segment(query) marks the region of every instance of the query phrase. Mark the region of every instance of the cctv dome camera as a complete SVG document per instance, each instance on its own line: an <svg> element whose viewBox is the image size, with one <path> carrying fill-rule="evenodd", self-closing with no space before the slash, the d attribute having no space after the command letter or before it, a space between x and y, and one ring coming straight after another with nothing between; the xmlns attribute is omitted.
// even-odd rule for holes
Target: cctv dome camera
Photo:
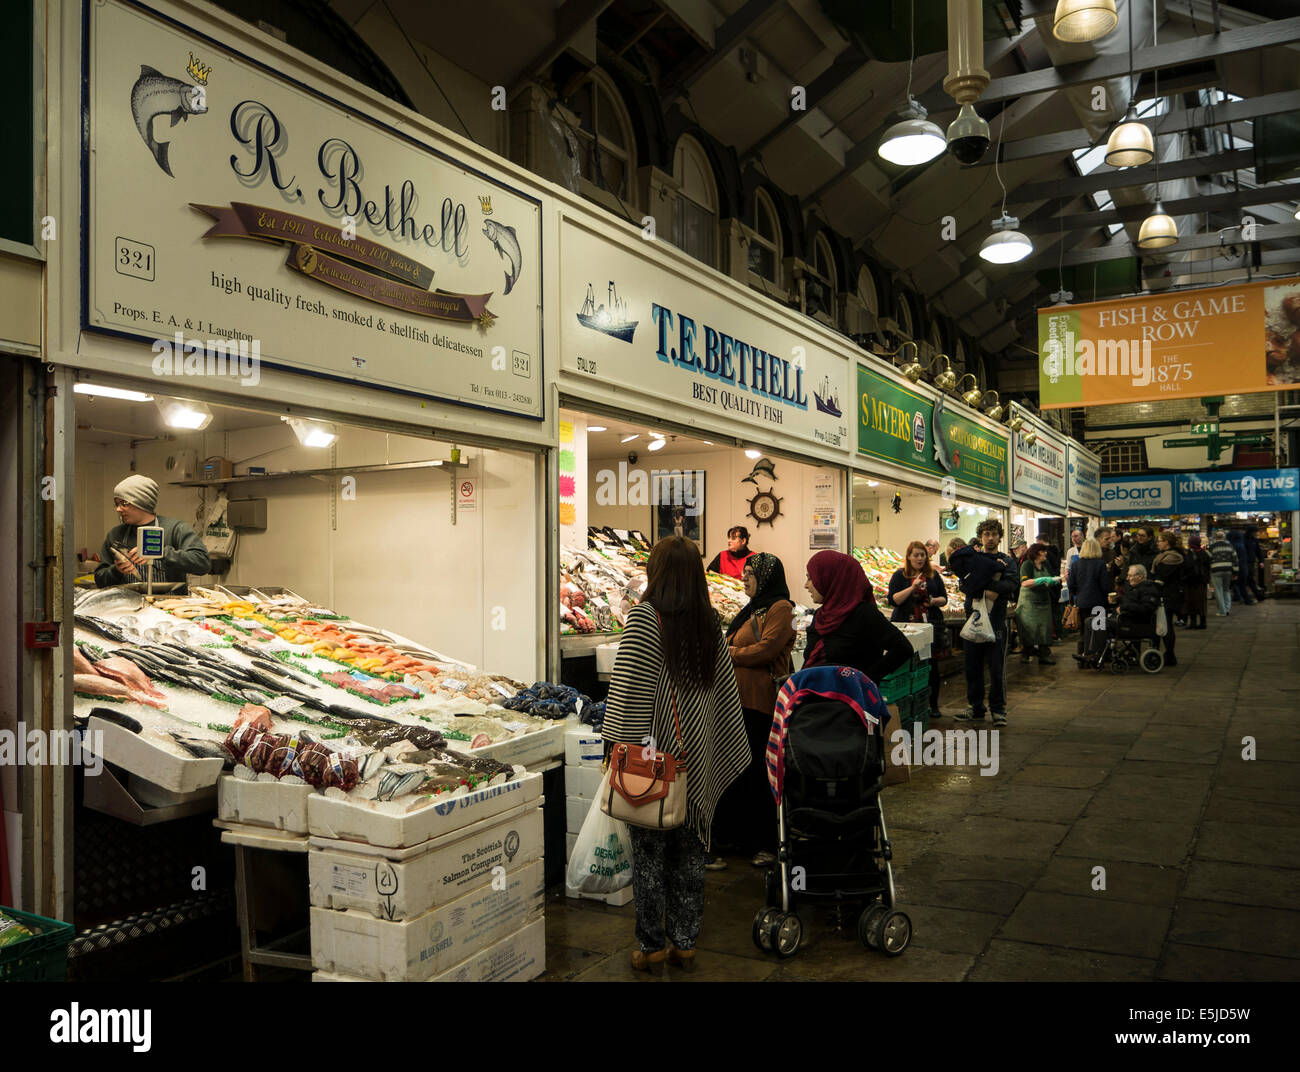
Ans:
<svg viewBox="0 0 1300 1072"><path fill-rule="evenodd" d="M977 114L970 103L962 105L957 117L949 126L947 132L948 149L959 162L965 165L975 164L983 157L990 143L990 133L988 123Z"/></svg>

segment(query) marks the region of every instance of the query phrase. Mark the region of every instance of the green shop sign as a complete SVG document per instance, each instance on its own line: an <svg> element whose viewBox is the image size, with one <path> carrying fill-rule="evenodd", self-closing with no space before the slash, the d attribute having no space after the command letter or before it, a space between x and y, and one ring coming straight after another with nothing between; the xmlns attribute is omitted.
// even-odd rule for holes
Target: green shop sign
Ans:
<svg viewBox="0 0 1300 1072"><path fill-rule="evenodd" d="M960 414L946 409L950 401L942 395L933 401L859 365L858 370L858 452L937 479L951 478L955 483L1004 498L1008 492L1007 467L1008 440L1004 435L995 434Z"/></svg>

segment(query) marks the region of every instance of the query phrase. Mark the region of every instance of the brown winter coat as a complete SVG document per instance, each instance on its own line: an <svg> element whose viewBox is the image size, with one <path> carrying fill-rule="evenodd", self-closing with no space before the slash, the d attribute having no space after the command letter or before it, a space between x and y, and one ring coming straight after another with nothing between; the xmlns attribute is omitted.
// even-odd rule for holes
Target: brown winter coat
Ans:
<svg viewBox="0 0 1300 1072"><path fill-rule="evenodd" d="M765 610L756 613L729 638L730 650L742 707L771 714L774 710L777 693L773 673L783 676L791 673L791 653L795 640L792 602L780 599Z"/></svg>

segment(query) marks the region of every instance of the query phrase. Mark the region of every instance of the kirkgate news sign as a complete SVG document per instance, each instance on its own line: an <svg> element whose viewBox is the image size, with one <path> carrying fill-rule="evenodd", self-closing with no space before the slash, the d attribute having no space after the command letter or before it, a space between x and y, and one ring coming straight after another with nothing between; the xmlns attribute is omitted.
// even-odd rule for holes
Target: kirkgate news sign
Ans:
<svg viewBox="0 0 1300 1072"><path fill-rule="evenodd" d="M1223 513L1275 513L1300 509L1300 468L1285 469L1193 472L1153 476L1103 479L1101 496L1103 515L1120 516Z"/></svg>

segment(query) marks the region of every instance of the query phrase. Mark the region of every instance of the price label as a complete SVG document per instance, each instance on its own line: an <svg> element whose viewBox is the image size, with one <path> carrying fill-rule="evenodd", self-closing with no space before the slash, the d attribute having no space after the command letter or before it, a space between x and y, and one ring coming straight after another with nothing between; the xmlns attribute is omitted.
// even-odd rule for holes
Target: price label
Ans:
<svg viewBox="0 0 1300 1072"><path fill-rule="evenodd" d="M514 694L505 686L498 682L491 683L491 688L504 697L511 698Z"/></svg>
<svg viewBox="0 0 1300 1072"><path fill-rule="evenodd" d="M278 696L263 705L269 710L277 714L283 715L301 706L301 701L293 697L285 696Z"/></svg>
<svg viewBox="0 0 1300 1072"><path fill-rule="evenodd" d="M463 691L466 686L466 682L455 679L446 678L441 680L439 683L442 688L451 691Z"/></svg>

